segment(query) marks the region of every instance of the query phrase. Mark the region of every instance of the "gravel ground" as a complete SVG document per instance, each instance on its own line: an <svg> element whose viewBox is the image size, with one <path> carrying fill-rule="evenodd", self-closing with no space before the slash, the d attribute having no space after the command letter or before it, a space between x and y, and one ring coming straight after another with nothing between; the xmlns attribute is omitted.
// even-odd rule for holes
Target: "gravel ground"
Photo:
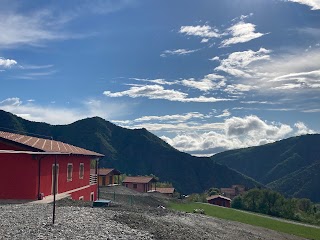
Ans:
<svg viewBox="0 0 320 240"><path fill-rule="evenodd" d="M160 209L148 207L146 208L116 205L108 208L96 208L88 207L89 204L76 201L66 200L59 203L56 209L56 222L54 226L51 223L52 205L40 204L12 204L0 205L0 239L138 239L166 239L170 240L183 239L235 239L240 240L259 239L264 240L277 239L288 239L292 240L301 238L239 223L231 222L201 215L182 213L173 211L166 209Z"/></svg>

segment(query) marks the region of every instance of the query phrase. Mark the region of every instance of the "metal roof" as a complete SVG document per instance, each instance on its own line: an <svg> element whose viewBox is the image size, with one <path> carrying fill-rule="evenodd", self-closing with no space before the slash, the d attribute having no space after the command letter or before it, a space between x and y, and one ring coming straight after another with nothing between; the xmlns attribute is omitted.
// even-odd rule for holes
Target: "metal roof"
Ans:
<svg viewBox="0 0 320 240"><path fill-rule="evenodd" d="M205 199L210 200L220 198L224 199L228 201L231 201L231 199L224 196L218 195L215 195L211 196Z"/></svg>
<svg viewBox="0 0 320 240"><path fill-rule="evenodd" d="M175 188L163 188L157 187L155 191L160 192L158 193L169 194L173 194L175 192Z"/></svg>
<svg viewBox="0 0 320 240"><path fill-rule="evenodd" d="M135 177L126 177L123 181L123 183L142 183L157 182L155 181L157 180L152 177L146 177L139 176Z"/></svg>
<svg viewBox="0 0 320 240"><path fill-rule="evenodd" d="M58 141L47 139L35 137L13 133L8 132L0 131L0 141L2 140L8 142L10 142L16 144L22 145L36 151L47 152L63 153L68 154L72 154L85 155L92 156L103 157L104 155L78 147L65 143ZM12 149L8 149L6 150L10 150ZM7 149L2 149L5 150Z"/></svg>
<svg viewBox="0 0 320 240"><path fill-rule="evenodd" d="M120 175L121 173L121 172L114 168L100 168L99 171L99 175L107 175L111 173L113 173L113 175Z"/></svg>

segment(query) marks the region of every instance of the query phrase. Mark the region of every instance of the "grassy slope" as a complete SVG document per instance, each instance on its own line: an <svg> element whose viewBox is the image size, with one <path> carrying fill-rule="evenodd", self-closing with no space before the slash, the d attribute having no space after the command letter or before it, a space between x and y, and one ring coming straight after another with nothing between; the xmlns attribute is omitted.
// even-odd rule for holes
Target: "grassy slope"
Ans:
<svg viewBox="0 0 320 240"><path fill-rule="evenodd" d="M315 239L320 240L320 229L296 224L292 223L284 222L259 215L250 214L230 208L224 208L212 205L201 203L189 203L187 204L171 203L170 208L181 211L189 212L193 212L193 209L205 209L205 214L210 216L228 220L235 221L251 225L256 226L262 227L277 231L294 235L310 239Z"/></svg>

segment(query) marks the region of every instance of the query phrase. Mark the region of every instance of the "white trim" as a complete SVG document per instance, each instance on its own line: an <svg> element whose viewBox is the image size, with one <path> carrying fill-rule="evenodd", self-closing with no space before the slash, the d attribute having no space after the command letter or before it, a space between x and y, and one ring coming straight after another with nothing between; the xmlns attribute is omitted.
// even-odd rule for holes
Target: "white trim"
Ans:
<svg viewBox="0 0 320 240"><path fill-rule="evenodd" d="M73 163L68 163L67 166L67 182L71 182L72 180L72 176L73 178L72 174L73 176ZM69 176L69 166L71 166L71 176Z"/></svg>
<svg viewBox="0 0 320 240"><path fill-rule="evenodd" d="M79 199L80 200L84 201L82 200L84 200L84 196L80 196Z"/></svg>
<svg viewBox="0 0 320 240"><path fill-rule="evenodd" d="M85 171L84 167L84 163L80 163L79 168L79 179L83 179L84 177L84 171L85 173L84 169ZM81 176L81 166L83 166L82 178Z"/></svg>

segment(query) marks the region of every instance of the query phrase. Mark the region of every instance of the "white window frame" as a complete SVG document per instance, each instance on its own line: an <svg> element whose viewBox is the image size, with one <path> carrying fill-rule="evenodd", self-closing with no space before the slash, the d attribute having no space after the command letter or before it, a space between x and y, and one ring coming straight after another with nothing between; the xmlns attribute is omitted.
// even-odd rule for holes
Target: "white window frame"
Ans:
<svg viewBox="0 0 320 240"><path fill-rule="evenodd" d="M84 177L84 163L80 163L79 168L79 179L83 179ZM82 170L83 168L83 170L81 173L81 166L83 166ZM82 177L81 175L82 174Z"/></svg>
<svg viewBox="0 0 320 240"><path fill-rule="evenodd" d="M84 196L80 196L79 199L79 200L83 201L84 200Z"/></svg>
<svg viewBox="0 0 320 240"><path fill-rule="evenodd" d="M72 181L73 169L73 163L68 163L67 166L67 182L71 182ZM71 176L69 176L69 166L71 166Z"/></svg>

